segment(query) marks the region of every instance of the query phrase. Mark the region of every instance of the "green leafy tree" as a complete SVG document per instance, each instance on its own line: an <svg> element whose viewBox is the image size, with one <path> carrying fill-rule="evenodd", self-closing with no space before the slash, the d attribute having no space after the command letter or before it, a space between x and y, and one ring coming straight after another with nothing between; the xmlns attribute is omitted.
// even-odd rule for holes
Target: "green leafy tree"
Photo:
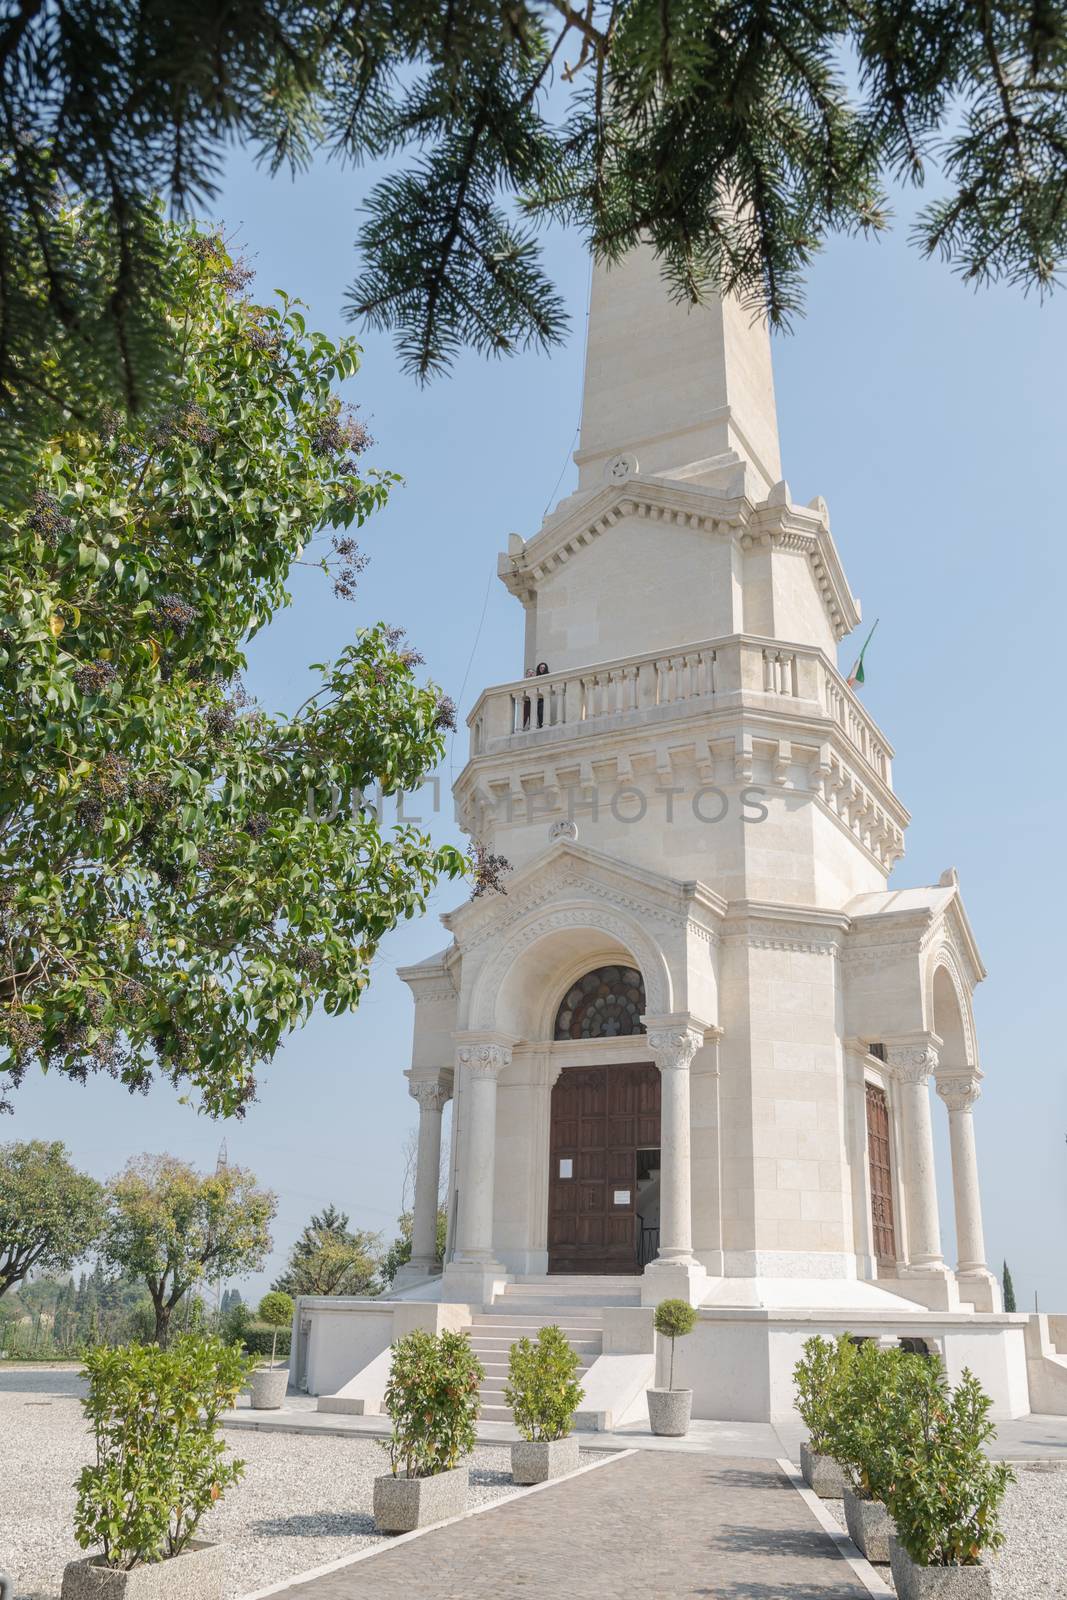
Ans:
<svg viewBox="0 0 1067 1600"><path fill-rule="evenodd" d="M65 1272L96 1243L103 1225L103 1189L91 1178L73 1168L62 1142L33 1141L0 1145L0 1297L32 1272Z"/></svg>
<svg viewBox="0 0 1067 1600"><path fill-rule="evenodd" d="M276 1210L276 1196L259 1188L252 1173L232 1165L204 1175L171 1155L145 1156L133 1161L110 1185L108 1226L103 1241L104 1257L126 1273L142 1278L150 1294L155 1318L154 1341L166 1347L174 1310L196 1285L208 1280L260 1270L271 1246L270 1225Z"/></svg>
<svg viewBox="0 0 1067 1600"><path fill-rule="evenodd" d="M289 718L250 705L240 686L246 641L289 601L285 579L321 524L338 527L322 560L340 593L351 595L362 558L348 530L383 503L393 476L361 469L366 430L341 408L334 386L357 370L357 347L308 331L302 313L286 297L262 307L240 296L244 275L217 238L155 222L174 272L168 324L175 363L166 409L111 415L95 431L71 425L42 451L28 480L29 508L0 525L6 554L0 576L0 1094L35 1062L80 1081L100 1069L143 1091L156 1073L193 1091L211 1113L237 1113L255 1093L255 1071L319 1001L333 1015L358 1004L379 939L400 919L418 913L439 873L461 874L464 858L407 825L386 831L361 796L377 783L385 794L416 786L441 756L455 707L435 689L415 683L418 655L384 624L361 631L332 664L317 668L305 704Z"/></svg>
<svg viewBox="0 0 1067 1600"><path fill-rule="evenodd" d="M270 1364L273 1369L276 1356L278 1329L291 1326L294 1310L294 1301L290 1295L277 1291L270 1291L259 1301L258 1312L258 1319L272 1330L272 1339Z"/></svg>
<svg viewBox="0 0 1067 1600"><path fill-rule="evenodd" d="M314 1214L291 1250L286 1269L272 1285L273 1289L294 1297L303 1296L365 1295L376 1292L375 1275L381 1236L360 1230L350 1230L348 1216L330 1205L322 1213Z"/></svg>
<svg viewBox="0 0 1067 1600"><path fill-rule="evenodd" d="M688 1301L676 1298L662 1300L657 1306L654 1319L654 1324L657 1334L670 1340L669 1388L673 1389L673 1380L676 1338L688 1336L694 1329L697 1319L696 1311Z"/></svg>
<svg viewBox="0 0 1067 1600"><path fill-rule="evenodd" d="M202 1517L243 1474L244 1462L228 1458L218 1424L222 1414L233 1406L250 1364L238 1350L219 1341L194 1335L179 1338L171 1350L136 1345L90 1351L84 1361L89 1390L82 1407L96 1441L95 1463L84 1468L78 1480L74 1532L80 1547L101 1552L105 1566L127 1569L179 1555L194 1537Z"/></svg>
<svg viewBox="0 0 1067 1600"><path fill-rule="evenodd" d="M1005 1312L1015 1312L1017 1308L1013 1281L1006 1259L1003 1264L1002 1280L1003 1304Z"/></svg>
<svg viewBox="0 0 1067 1600"><path fill-rule="evenodd" d="M1001 279L1042 290L1054 282L1067 246L1067 28L1062 0L961 5L952 0L823 0L775 7L675 0L470 0L442 7L431 0L375 0L347 10L290 0L237 0L223 11L195 0L148 8L91 0L74 7L22 0L0 26L0 109L8 152L0 169L0 387L17 422L48 431L53 408L92 409L96 394L133 408L152 388L171 285L154 225L153 195L164 194L181 206L212 193L226 149L235 138L277 167L299 170L318 148L347 161L409 152L365 197L361 271L350 294L353 313L396 330L405 363L422 377L444 366L463 345L494 354L561 338L561 301L544 270L535 227L555 219L577 227L599 253L612 259L647 237L678 297L696 300L718 282L783 322L799 302L801 275L829 232L883 229L887 181L922 185L933 166L939 188L914 225L915 242L974 282ZM103 227L103 246L88 268L56 191L80 198Z"/></svg>
<svg viewBox="0 0 1067 1600"><path fill-rule="evenodd" d="M406 1265L411 1259L412 1245L413 1213L406 1211L398 1219L399 1235L390 1245L378 1262L378 1273L384 1287L392 1285L401 1266ZM438 1263L443 1262L447 1239L447 1209L443 1206L438 1209L436 1221L436 1259Z"/></svg>

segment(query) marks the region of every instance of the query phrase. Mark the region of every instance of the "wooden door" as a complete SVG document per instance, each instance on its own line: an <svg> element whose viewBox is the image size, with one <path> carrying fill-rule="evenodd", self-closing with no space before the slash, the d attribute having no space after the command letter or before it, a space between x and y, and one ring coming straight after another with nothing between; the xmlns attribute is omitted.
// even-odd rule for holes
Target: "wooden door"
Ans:
<svg viewBox="0 0 1067 1600"><path fill-rule="evenodd" d="M888 1101L885 1090L868 1082L866 1089L867 1134L871 1195L872 1222L875 1254L879 1262L895 1262L897 1256L892 1184Z"/></svg>
<svg viewBox="0 0 1067 1600"><path fill-rule="evenodd" d="M660 1078L653 1064L565 1069L552 1091L551 1119L548 1247L550 1272L602 1274L638 1272L637 1150L660 1147Z"/></svg>

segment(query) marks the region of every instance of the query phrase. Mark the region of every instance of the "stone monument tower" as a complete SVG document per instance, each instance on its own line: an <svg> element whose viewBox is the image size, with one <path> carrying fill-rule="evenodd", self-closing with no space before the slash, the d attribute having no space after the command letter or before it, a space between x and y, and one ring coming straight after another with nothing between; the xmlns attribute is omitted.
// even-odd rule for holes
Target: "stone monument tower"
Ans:
<svg viewBox="0 0 1067 1600"><path fill-rule="evenodd" d="M455 1094L453 1213L445 1291L481 1299L515 1273L642 1271L650 1298L677 1291L700 1303L888 1304L890 1294L932 1307L994 1306L997 1286L985 1268L970 1107L979 1090L970 994L984 973L952 873L932 888L887 891L909 816L892 789L892 748L836 668L836 646L860 621L821 499L800 507L782 478L767 330L729 301L690 311L669 301L652 255L637 253L593 279L577 486L528 541L513 535L498 572L526 616L523 678L485 691L471 713L471 756L455 788L461 823L513 866L504 894L481 897L445 918L454 942L439 957L403 971L417 1003L413 1082L431 1145L442 1094ZM942 1259L932 1152L930 1080L950 1106L960 1259L956 1273ZM570 1005L587 978L607 972L596 984L605 1031ZM427 1267L428 1207L424 1192L416 1264ZM639 997L624 1016L615 993Z"/></svg>

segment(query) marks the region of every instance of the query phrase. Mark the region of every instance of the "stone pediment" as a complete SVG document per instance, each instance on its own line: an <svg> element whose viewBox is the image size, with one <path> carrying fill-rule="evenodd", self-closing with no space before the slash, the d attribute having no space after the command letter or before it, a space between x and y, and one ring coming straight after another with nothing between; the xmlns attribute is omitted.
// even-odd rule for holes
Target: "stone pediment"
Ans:
<svg viewBox="0 0 1067 1600"><path fill-rule="evenodd" d="M700 882L681 882L623 862L565 839L555 843L506 880L506 893L481 896L442 916L442 923L453 933L462 951L470 950L499 937L531 912L556 902L589 899L681 928L691 923L712 938L726 912L726 900Z"/></svg>
<svg viewBox="0 0 1067 1600"><path fill-rule="evenodd" d="M960 893L958 878L953 868L948 870L938 885L865 894L855 897L845 908L851 922L846 959L861 960L891 946L911 946L920 954L943 936L956 954L971 990L987 975Z"/></svg>
<svg viewBox="0 0 1067 1600"><path fill-rule="evenodd" d="M860 622L860 610L850 590L830 529L825 503L819 499L808 508L791 504L786 483L779 484L766 501L756 504L742 492L732 495L681 481L637 474L620 483L610 483L588 495L576 496L548 519L538 534L525 543L513 536L514 548L498 557L498 575L512 594L527 603L543 580L627 517L639 517L661 526L683 526L715 536L737 536L746 544L761 543L806 554L836 639L845 638Z"/></svg>

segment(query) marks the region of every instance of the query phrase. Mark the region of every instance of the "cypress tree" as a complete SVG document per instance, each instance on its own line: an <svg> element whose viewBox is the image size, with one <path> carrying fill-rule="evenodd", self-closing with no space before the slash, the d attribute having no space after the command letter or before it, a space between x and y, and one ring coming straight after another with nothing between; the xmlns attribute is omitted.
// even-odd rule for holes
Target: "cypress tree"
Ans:
<svg viewBox="0 0 1067 1600"><path fill-rule="evenodd" d="M1017 1308L1013 1282L1006 1259L1003 1264L1002 1279L1004 1310L1008 1312L1015 1312Z"/></svg>

